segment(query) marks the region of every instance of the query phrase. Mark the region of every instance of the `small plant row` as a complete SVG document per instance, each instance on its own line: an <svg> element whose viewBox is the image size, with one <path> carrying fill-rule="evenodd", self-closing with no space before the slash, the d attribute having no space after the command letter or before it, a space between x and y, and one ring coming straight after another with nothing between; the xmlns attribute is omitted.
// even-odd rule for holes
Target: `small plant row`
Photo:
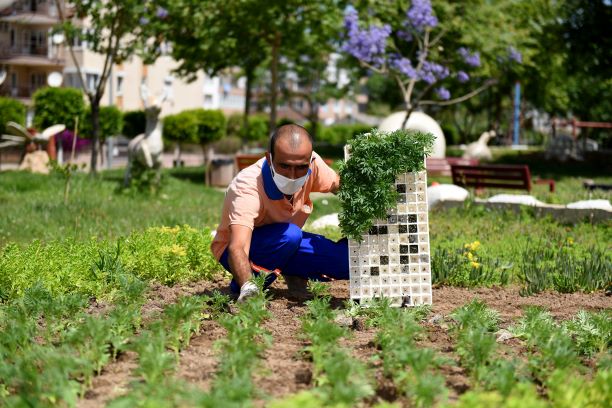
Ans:
<svg viewBox="0 0 612 408"><path fill-rule="evenodd" d="M0 357L4 363L0 367L0 401L7 406L41 406L58 405L75 406L77 400L91 385L93 377L101 371L104 366L125 350L130 338L141 323L141 307L144 301L145 284L131 275L118 276L116 302L106 316L95 316L86 312L85 308L89 300L81 294L66 294L54 295L39 283L26 291L23 297L0 308L0 327L3 334L0 338Z"/></svg>
<svg viewBox="0 0 612 408"><path fill-rule="evenodd" d="M510 281L510 270L512 263L503 263L499 258L491 258L481 254L479 250L481 245L479 241L465 244L460 249L441 248L435 247L432 258L432 280L435 284L466 287L487 286L496 285L507 285Z"/></svg>
<svg viewBox="0 0 612 408"><path fill-rule="evenodd" d="M453 329L457 335L457 350L462 365L468 370L474 382L474 388L460 398L458 406L514 406L521 405L537 407L575 407L608 406L612 397L610 361L610 333L612 318L609 311L593 313L581 311L572 319L557 325L549 313L538 307L527 307L524 316L510 329L512 333L526 342L530 354L526 363L496 357L497 344L494 333L499 328L499 315L477 299L453 311L451 316L455 322ZM579 355L589 356L600 352L599 369L592 380L588 380L579 375L581 371ZM540 397L533 382L545 387L547 399Z"/></svg>
<svg viewBox="0 0 612 408"><path fill-rule="evenodd" d="M581 256L574 256L570 248L562 248L558 250L549 247L539 248L529 247L523 254L521 266L521 279L524 283L522 294L529 295L537 293L550 288L563 293L570 293L578 291L590 292L603 289L612 290L612 259L609 252L605 248L593 247L587 253Z"/></svg>
<svg viewBox="0 0 612 408"><path fill-rule="evenodd" d="M168 286L183 281L210 278L219 267L210 251L211 235L208 229L197 230L188 226L171 228L167 227L150 228L142 232L136 232L113 243L93 239L83 243L72 241L54 241L46 244L36 241L26 247L10 244L0 250L0 301L6 303L23 295L27 289L39 282L54 295L69 293L76 293L99 299L111 300L118 289L116 276L123 274L131 274L145 281L156 281Z"/></svg>
<svg viewBox="0 0 612 408"><path fill-rule="evenodd" d="M237 313L222 313L229 300L226 296L217 294L209 298L184 298L174 307L166 308L160 321L140 336L140 340L135 342L134 349L138 354L139 365L135 372L140 380L134 382L129 393L112 401L110 407L156 406L173 407L191 406L208 407L241 407L250 406L257 393L252 380L252 373L258 362L261 354L270 341L269 335L261 325L269 315L266 309L266 297L262 294L248 299L244 302L237 305ZM204 301L208 304L207 316L216 318L227 331L226 336L215 345L218 351L218 368L210 391L205 393L174 377L179 356L178 352L186 346L191 336L199 330Z"/></svg>
<svg viewBox="0 0 612 408"><path fill-rule="evenodd" d="M544 244L535 246L529 245L514 255L520 259L520 262L507 261L481 253L479 240L456 249L445 247L437 247L433 250L432 261L432 280L434 284L468 287L503 285L518 283L522 284L521 295L531 295L550 289L564 293L570 293L578 291L588 292L607 289L612 289L612 258L605 248L593 246L583 251L573 248L568 244L558 247L552 247Z"/></svg>
<svg viewBox="0 0 612 408"><path fill-rule="evenodd" d="M300 402L309 401L316 406L352 407L374 394L372 382L365 365L351 356L349 351L339 345L339 340L348 334L345 328L339 326L334 320L335 313L330 306L329 286L319 282L309 281L309 289L313 295L313 299L307 301L307 312L302 318L301 332L304 339L308 344L303 351L312 359L314 388L282 401L275 402L274 407L288 407Z"/></svg>
<svg viewBox="0 0 612 408"><path fill-rule="evenodd" d="M399 394L408 398L412 406L419 407L428 407L445 400L448 392L445 386L445 378L434 371L446 362L436 354L433 349L418 347L416 341L423 332L422 327L418 322L429 313L428 307L421 307L406 309L389 307L389 302L384 299L376 304L367 313L369 317L369 324L379 328L374 341L379 349L378 356L382 362L385 376L392 380Z"/></svg>
<svg viewBox="0 0 612 408"><path fill-rule="evenodd" d="M491 309L482 301L476 299L453 311L451 316L455 323L453 329L457 339L456 349L461 364L468 372L471 377L475 389L494 390L507 397L518 383L525 380L520 375L520 369L518 361L502 359L497 357L497 345L495 332L499 329L499 315L496 310Z"/></svg>
<svg viewBox="0 0 612 408"><path fill-rule="evenodd" d="M184 296L179 298L176 303L166 306L159 318L150 324L128 347L137 354L139 363L134 373L138 380L133 382L130 391L126 394L114 400L108 405L114 407L153 406L184 406L196 398L197 393L189 389L187 385L173 377L179 358L179 352L188 346L192 336L199 332L203 317L217 316L225 307L228 301L227 297L218 293L208 296Z"/></svg>

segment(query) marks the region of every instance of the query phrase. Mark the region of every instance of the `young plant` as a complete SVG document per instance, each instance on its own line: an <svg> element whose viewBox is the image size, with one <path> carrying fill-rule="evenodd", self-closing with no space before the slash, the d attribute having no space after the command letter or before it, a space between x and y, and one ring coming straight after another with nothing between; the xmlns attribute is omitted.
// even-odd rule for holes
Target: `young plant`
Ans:
<svg viewBox="0 0 612 408"><path fill-rule="evenodd" d="M342 232L345 236L361 241L363 233L369 230L375 219L385 218L388 210L396 206L397 200L397 194L394 184L397 175L405 173L424 170L424 157L430 154L433 144L434 137L430 134L400 130L388 133L374 129L349 141L350 158L340 164L340 176L342 180L338 196L342 203L342 209L339 216Z"/></svg>

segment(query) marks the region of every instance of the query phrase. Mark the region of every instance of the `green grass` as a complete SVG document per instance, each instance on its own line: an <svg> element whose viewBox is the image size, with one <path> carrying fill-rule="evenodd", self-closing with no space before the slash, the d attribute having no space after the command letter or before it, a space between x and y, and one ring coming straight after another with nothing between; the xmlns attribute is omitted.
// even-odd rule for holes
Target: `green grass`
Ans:
<svg viewBox="0 0 612 408"><path fill-rule="evenodd" d="M0 172L0 248L10 242L27 243L35 239L47 241L65 238L73 238L80 241L94 237L104 239L110 239L152 226L170 226L187 224L196 228L217 225L224 196L222 191L204 187L202 168L189 168L176 171L165 171L164 184L160 194L152 197L135 193L125 194L116 191L122 180L122 171L104 172L97 180L81 173L74 175L69 205L63 203L63 180L58 177L39 175L22 172Z"/></svg>

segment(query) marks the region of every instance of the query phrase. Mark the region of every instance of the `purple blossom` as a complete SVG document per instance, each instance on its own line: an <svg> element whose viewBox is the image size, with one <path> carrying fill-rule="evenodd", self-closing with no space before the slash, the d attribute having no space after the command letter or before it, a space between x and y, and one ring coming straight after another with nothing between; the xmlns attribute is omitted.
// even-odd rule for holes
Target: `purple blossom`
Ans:
<svg viewBox="0 0 612 408"><path fill-rule="evenodd" d="M478 52L471 52L466 48L461 46L458 50L459 55L463 58L466 63L467 64L473 67L479 67L481 64L480 60L480 56Z"/></svg>
<svg viewBox="0 0 612 408"><path fill-rule="evenodd" d="M430 0L413 0L410 8L406 14L409 21L416 31L423 31L427 27L433 27L437 26L438 22L437 18L433 14Z"/></svg>
<svg viewBox="0 0 612 408"><path fill-rule="evenodd" d="M168 13L167 9L164 8L160 6L158 6L156 12L156 16L160 19L164 19L167 17L169 13Z"/></svg>
<svg viewBox="0 0 612 408"><path fill-rule="evenodd" d="M149 19L146 17L141 17L139 20L140 25L147 25L149 23Z"/></svg>
<svg viewBox="0 0 612 408"><path fill-rule="evenodd" d="M449 76L449 72L448 68L436 63L428 61L424 61L420 70L418 73L419 78L429 84L434 84L437 80L441 80Z"/></svg>
<svg viewBox="0 0 612 408"><path fill-rule="evenodd" d="M451 94L450 94L449 90L443 87L440 87L436 89L436 93L441 100L446 100L450 99Z"/></svg>
<svg viewBox="0 0 612 408"><path fill-rule="evenodd" d="M398 71L412 79L417 78L417 74L416 70L412 65L411 61L408 58L402 57L398 55L390 56L389 63L390 61L390 66Z"/></svg>
<svg viewBox="0 0 612 408"><path fill-rule="evenodd" d="M511 46L509 47L508 48L508 57L510 61L513 61L519 64L522 64L522 53L515 48Z"/></svg>
<svg viewBox="0 0 612 408"><path fill-rule="evenodd" d="M350 6L345 13L345 27L347 30L348 38L342 48L346 52L358 59L367 63L371 63L377 66L382 65L384 61L383 57L387 42L387 39L391 33L391 29L389 25L379 26L372 26L367 29L360 29L358 23L358 18L356 10Z"/></svg>
<svg viewBox="0 0 612 408"><path fill-rule="evenodd" d="M398 38L399 38L407 42L411 42L413 39L413 37L411 33L407 31L402 30L398 30L397 33Z"/></svg>
<svg viewBox="0 0 612 408"><path fill-rule="evenodd" d="M458 80L460 83L464 83L468 81L470 77L469 76L466 72L462 71L458 71L456 76Z"/></svg>

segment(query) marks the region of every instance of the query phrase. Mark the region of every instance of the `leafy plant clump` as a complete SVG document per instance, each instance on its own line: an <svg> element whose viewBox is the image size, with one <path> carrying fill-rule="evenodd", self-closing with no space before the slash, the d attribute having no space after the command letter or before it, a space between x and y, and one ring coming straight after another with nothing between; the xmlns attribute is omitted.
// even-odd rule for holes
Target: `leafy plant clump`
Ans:
<svg viewBox="0 0 612 408"><path fill-rule="evenodd" d="M434 136L430 134L400 130L388 133L373 129L372 131L361 135L349 141L350 158L340 164L340 175L342 182L338 196L342 203L342 209L339 216L341 229L345 236L361 241L363 233L371 227L375 219L385 218L388 210L396 205L397 199L397 192L393 185L397 175L409 172L420 171L424 169L424 157L430 154L433 146Z"/></svg>

